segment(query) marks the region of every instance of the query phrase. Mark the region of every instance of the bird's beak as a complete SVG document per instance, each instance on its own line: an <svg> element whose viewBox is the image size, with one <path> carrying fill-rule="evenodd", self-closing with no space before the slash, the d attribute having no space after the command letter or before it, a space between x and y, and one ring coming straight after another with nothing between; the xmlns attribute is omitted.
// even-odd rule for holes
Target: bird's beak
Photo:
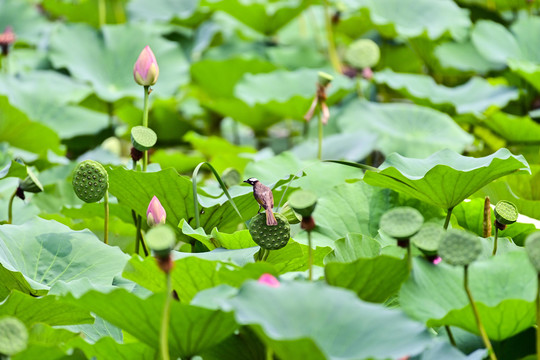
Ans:
<svg viewBox="0 0 540 360"><path fill-rule="evenodd" d="M242 181L245 183L249 183L248 180L244 180L246 181Z"/></svg>

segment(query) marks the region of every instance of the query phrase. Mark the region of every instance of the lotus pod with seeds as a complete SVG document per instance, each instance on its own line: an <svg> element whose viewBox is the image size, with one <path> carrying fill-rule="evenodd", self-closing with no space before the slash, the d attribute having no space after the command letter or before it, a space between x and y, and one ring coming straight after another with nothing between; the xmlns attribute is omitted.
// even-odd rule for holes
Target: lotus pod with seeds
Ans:
<svg viewBox="0 0 540 360"><path fill-rule="evenodd" d="M505 225L509 225L517 221L519 213L516 206L512 203L507 201L502 200L497 203L494 209L495 216L497 221L501 224Z"/></svg>
<svg viewBox="0 0 540 360"><path fill-rule="evenodd" d="M289 198L289 204L292 209L303 217L310 217L314 211L317 203L317 196L313 193L309 191L299 190L293 193Z"/></svg>
<svg viewBox="0 0 540 360"><path fill-rule="evenodd" d="M532 233L526 238L525 244L525 248L529 258L532 264L538 273L540 273L540 231Z"/></svg>
<svg viewBox="0 0 540 360"><path fill-rule="evenodd" d="M82 200L88 203L97 202L103 198L108 188L108 174L101 164L92 160L85 160L78 165L75 169L72 183L76 195Z"/></svg>
<svg viewBox="0 0 540 360"><path fill-rule="evenodd" d="M15 317L4 317L0 319L0 354L7 355L14 355L26 349L29 335L24 323Z"/></svg>
<svg viewBox="0 0 540 360"><path fill-rule="evenodd" d="M275 250L280 249L287 245L290 238L290 225L285 216L279 213L273 213L278 223L277 225L271 226L266 225L266 213L261 213L253 217L249 227L249 231L255 243L257 243L261 248L269 250Z"/></svg>
<svg viewBox="0 0 540 360"><path fill-rule="evenodd" d="M42 185L35 174L28 168L27 169L27 177L22 181L20 181L19 186L22 190L26 192L37 193L41 192L44 190Z"/></svg>
<svg viewBox="0 0 540 360"><path fill-rule="evenodd" d="M380 58L380 50L378 45L373 41L369 39L360 39L350 44L346 52L345 57L346 61L352 66L356 68L361 69L375 66L379 62Z"/></svg>
<svg viewBox="0 0 540 360"><path fill-rule="evenodd" d="M149 150L156 144L157 140L157 135L152 129L142 126L136 126L131 129L131 138L132 144L137 150L141 151L145 151Z"/></svg>
<svg viewBox="0 0 540 360"><path fill-rule="evenodd" d="M413 207L397 207L386 212L381 218L379 226L384 233L398 240L408 239L419 231L423 224L424 219L421 213Z"/></svg>
<svg viewBox="0 0 540 360"><path fill-rule="evenodd" d="M410 239L415 246L421 250L424 254L429 255L435 255L439 247L440 241L446 232L443 227L437 224L433 223L425 223L419 231Z"/></svg>
<svg viewBox="0 0 540 360"><path fill-rule="evenodd" d="M447 231L445 236L440 240L438 254L442 259L452 265L459 266L465 266L470 264L478 258L482 251L482 245L480 239L475 235L464 230L452 229Z"/></svg>

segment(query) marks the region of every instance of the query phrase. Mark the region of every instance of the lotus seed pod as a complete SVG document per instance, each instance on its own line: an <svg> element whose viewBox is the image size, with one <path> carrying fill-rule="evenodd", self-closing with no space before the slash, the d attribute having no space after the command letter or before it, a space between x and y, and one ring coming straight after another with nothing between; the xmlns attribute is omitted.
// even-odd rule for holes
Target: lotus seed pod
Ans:
<svg viewBox="0 0 540 360"><path fill-rule="evenodd" d="M137 150L142 151L146 151L152 148L156 144L157 140L157 135L152 129L142 126L136 126L131 129L131 140L133 145Z"/></svg>
<svg viewBox="0 0 540 360"><path fill-rule="evenodd" d="M497 221L501 224L505 225L509 225L517 221L519 213L516 206L512 203L507 201L502 200L497 203L494 209L495 216Z"/></svg>
<svg viewBox="0 0 540 360"><path fill-rule="evenodd" d="M298 224L302 220L300 216L292 209L288 202L286 202L280 210L280 213L284 215L287 219L289 223L290 224Z"/></svg>
<svg viewBox="0 0 540 360"><path fill-rule="evenodd" d="M325 87L329 85L333 79L333 75L332 77L330 74L323 72L318 72L318 82L321 86Z"/></svg>
<svg viewBox="0 0 540 360"><path fill-rule="evenodd" d="M525 244L525 248L529 258L532 264L538 273L540 273L540 231L532 233L526 238Z"/></svg>
<svg viewBox="0 0 540 360"><path fill-rule="evenodd" d="M480 239L475 235L463 230L451 229L446 232L445 236L440 240L438 254L445 261L452 265L459 266L465 266L470 264L478 258L482 251L482 247Z"/></svg>
<svg viewBox="0 0 540 360"><path fill-rule="evenodd" d="M317 198L315 194L311 192L307 191L300 190L294 192L289 198L288 202L292 209L303 217L307 217L311 216L314 210L317 203Z"/></svg>
<svg viewBox="0 0 540 360"><path fill-rule="evenodd" d="M4 317L0 319L0 354L7 355L14 355L26 349L28 340L28 332L23 322L14 317Z"/></svg>
<svg viewBox="0 0 540 360"><path fill-rule="evenodd" d="M368 68L372 68L379 62L380 56L380 50L377 44L373 41L369 39L360 39L350 44L346 52L345 57L346 61L352 66L358 69Z"/></svg>
<svg viewBox="0 0 540 360"><path fill-rule="evenodd" d="M419 231L422 226L424 220L422 214L414 208L410 207L397 207L386 212L381 218L379 226L384 233L399 240L409 239L412 236Z"/></svg>
<svg viewBox="0 0 540 360"><path fill-rule="evenodd" d="M433 223L425 223L419 231L410 239L414 245L418 248L425 254L429 256L436 255L438 250L440 241L446 232L443 227L437 224Z"/></svg>
<svg viewBox="0 0 540 360"><path fill-rule="evenodd" d="M92 160L85 160L78 165L75 169L72 182L75 193L80 199L88 203L97 202L103 198L108 188L108 174L101 164Z"/></svg>
<svg viewBox="0 0 540 360"><path fill-rule="evenodd" d="M275 250L280 249L286 246L290 238L290 226L285 216L279 213L273 213L278 223L277 225L271 226L266 225L266 213L260 213L253 217L249 227L249 231L255 243L257 243L261 248L269 250Z"/></svg>
<svg viewBox="0 0 540 360"><path fill-rule="evenodd" d="M20 181L19 186L23 191L28 192L34 193L38 193L43 191L43 187L42 185L35 174L28 168L27 169L27 177L22 181Z"/></svg>
<svg viewBox="0 0 540 360"><path fill-rule="evenodd" d="M146 235L146 241L148 246L154 253L156 257L164 257L168 256L175 244L176 240L176 236L174 232L169 225L161 225L151 229Z"/></svg>

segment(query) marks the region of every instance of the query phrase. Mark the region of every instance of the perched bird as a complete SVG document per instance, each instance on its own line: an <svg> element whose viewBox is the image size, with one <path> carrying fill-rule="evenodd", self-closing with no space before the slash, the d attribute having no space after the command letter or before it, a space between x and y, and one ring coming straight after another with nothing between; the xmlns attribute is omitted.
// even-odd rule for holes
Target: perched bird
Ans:
<svg viewBox="0 0 540 360"><path fill-rule="evenodd" d="M259 211L260 213L261 207L265 209L266 213L266 225L271 226L277 225L277 220L276 220L272 210L274 205L272 190L267 186L261 183L258 179L254 178L248 178L250 179L243 181L253 186L253 193L254 197L259 204Z"/></svg>

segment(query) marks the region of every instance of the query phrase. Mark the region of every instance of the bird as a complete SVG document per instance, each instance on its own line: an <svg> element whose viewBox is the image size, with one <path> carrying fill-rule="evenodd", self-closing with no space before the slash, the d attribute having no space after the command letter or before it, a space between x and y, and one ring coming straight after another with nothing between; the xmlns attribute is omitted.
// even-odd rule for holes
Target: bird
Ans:
<svg viewBox="0 0 540 360"><path fill-rule="evenodd" d="M259 209L258 213L260 213L261 207L265 209L266 213L266 224L269 226L274 226L278 224L273 212L274 201L272 191L269 187L263 184L256 178L253 177L243 181L253 186L253 193L254 197L259 204Z"/></svg>

